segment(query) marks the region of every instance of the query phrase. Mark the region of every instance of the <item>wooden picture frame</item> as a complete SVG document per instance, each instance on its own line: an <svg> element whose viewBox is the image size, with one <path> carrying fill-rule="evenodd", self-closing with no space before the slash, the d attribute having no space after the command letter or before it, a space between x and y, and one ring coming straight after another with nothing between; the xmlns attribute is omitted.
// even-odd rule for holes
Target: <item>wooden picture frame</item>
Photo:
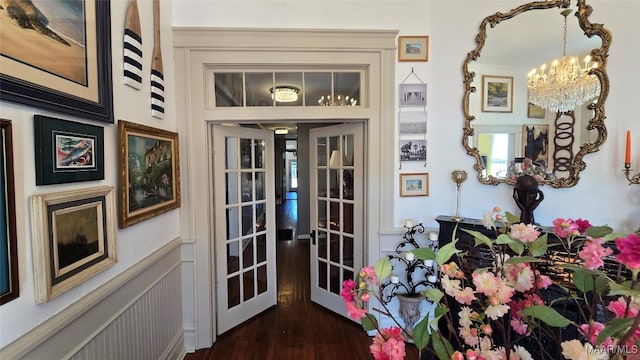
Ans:
<svg viewBox="0 0 640 360"><path fill-rule="evenodd" d="M405 174L400 174L400 197L423 196L429 196L429 173L407 173Z"/></svg>
<svg viewBox="0 0 640 360"><path fill-rule="evenodd" d="M416 83L412 84L399 84L399 106L402 107L412 107L410 106L426 107L427 103L427 84L422 83Z"/></svg>
<svg viewBox="0 0 640 360"><path fill-rule="evenodd" d="M482 78L482 112L500 112L509 113L513 112L513 76L505 76L483 75Z"/></svg>
<svg viewBox="0 0 640 360"><path fill-rule="evenodd" d="M0 40L0 99L102 122L113 123L113 90L111 64L111 39L110 0L85 0L76 2L40 2L32 7L31 11L38 13L46 20L47 24L39 24L47 31L41 32L20 26L8 16L0 18L0 25L3 29Z"/></svg>
<svg viewBox="0 0 640 360"><path fill-rule="evenodd" d="M34 115L34 132L36 179L36 185L44 185L104 179L104 131L103 127L38 115Z"/></svg>
<svg viewBox="0 0 640 360"><path fill-rule="evenodd" d="M31 205L35 290L36 303L45 303L73 288L112 265L116 262L116 234L115 191L113 186L98 187L31 196Z"/></svg>
<svg viewBox="0 0 640 360"><path fill-rule="evenodd" d="M427 157L427 145L426 140L399 140L399 158L400 162L411 161L426 161Z"/></svg>
<svg viewBox="0 0 640 360"><path fill-rule="evenodd" d="M13 160L12 125L11 121L0 118L0 183L4 185L0 187L0 219L2 223L0 226L0 305L8 302L19 297L19 274L17 250L16 218L15 201L15 186Z"/></svg>
<svg viewBox="0 0 640 360"><path fill-rule="evenodd" d="M528 103L527 112L527 117L530 118L535 118L544 119L545 117L545 109L539 106L532 103Z"/></svg>
<svg viewBox="0 0 640 360"><path fill-rule="evenodd" d="M120 150L119 159L120 178L119 185L119 228L125 228L166 212L180 207L180 186L178 133L159 129L122 120L118 121L118 141Z"/></svg>
<svg viewBox="0 0 640 360"><path fill-rule="evenodd" d="M403 62L424 62L428 61L429 36L398 36L398 61Z"/></svg>

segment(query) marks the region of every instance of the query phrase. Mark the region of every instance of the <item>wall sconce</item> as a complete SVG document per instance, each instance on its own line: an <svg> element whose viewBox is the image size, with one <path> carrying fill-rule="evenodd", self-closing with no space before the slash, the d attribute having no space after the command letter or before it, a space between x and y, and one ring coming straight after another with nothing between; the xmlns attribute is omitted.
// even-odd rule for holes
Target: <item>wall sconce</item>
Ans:
<svg viewBox="0 0 640 360"><path fill-rule="evenodd" d="M640 173L636 173L635 175L631 175L631 148L630 131L627 131L626 136L625 158L624 165L624 170L625 176L629 182L629 185L634 184L640 184Z"/></svg>
<svg viewBox="0 0 640 360"><path fill-rule="evenodd" d="M277 102L294 102L298 100L298 94L300 90L299 88L292 86L285 85L281 85L274 88L269 88L273 98Z"/></svg>
<svg viewBox="0 0 640 360"><path fill-rule="evenodd" d="M274 131L275 134L278 135L285 135L289 132L287 128L276 128Z"/></svg>

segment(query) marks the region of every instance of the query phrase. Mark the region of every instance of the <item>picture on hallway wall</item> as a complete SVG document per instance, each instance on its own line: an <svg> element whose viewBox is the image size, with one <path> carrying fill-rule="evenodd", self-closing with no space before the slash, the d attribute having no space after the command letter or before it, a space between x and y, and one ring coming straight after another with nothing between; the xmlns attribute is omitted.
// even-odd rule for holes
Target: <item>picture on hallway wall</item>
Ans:
<svg viewBox="0 0 640 360"><path fill-rule="evenodd" d="M119 188L119 228L125 228L161 214L180 207L180 182L178 144L178 133L120 120L118 124L118 133L120 153L119 158L120 177Z"/></svg>
<svg viewBox="0 0 640 360"><path fill-rule="evenodd" d="M400 107L413 106L420 106L425 107L427 103L427 84L399 84L399 101Z"/></svg>
<svg viewBox="0 0 640 360"><path fill-rule="evenodd" d="M35 293L36 303L45 303L80 284L116 262L116 238L115 191L113 187L106 186L31 196L31 207L34 269L35 275Z"/></svg>
<svg viewBox="0 0 640 360"><path fill-rule="evenodd" d="M65 1L53 0L51 1L20 1L5 9L0 17L0 99L103 122L113 123L113 88L111 72L111 41L110 0ZM9 16L7 12L15 14L38 14L38 16Z"/></svg>
<svg viewBox="0 0 640 360"><path fill-rule="evenodd" d="M399 144L400 146L399 153L400 151L400 162L411 161L426 161L427 155L426 144L426 140L400 140Z"/></svg>
<svg viewBox="0 0 640 360"><path fill-rule="evenodd" d="M529 159L536 163L536 165L544 167L544 168L548 167L549 156L548 152L549 142L549 125L544 125L537 124L533 125L523 125L522 130L522 142L523 146L522 153L524 157Z"/></svg>
<svg viewBox="0 0 640 360"><path fill-rule="evenodd" d="M506 112L511 113L513 110L513 77L509 76L482 75L482 112Z"/></svg>
<svg viewBox="0 0 640 360"><path fill-rule="evenodd" d="M420 61L424 62L428 61L428 54L429 36L398 36L398 61L403 62L413 61L416 62Z"/></svg>
<svg viewBox="0 0 640 360"><path fill-rule="evenodd" d="M4 185L0 189L0 218L2 222L0 225L0 304L4 304L19 297L19 284L17 248L15 197L15 189L13 159L12 124L10 120L0 119L0 183Z"/></svg>
<svg viewBox="0 0 640 360"><path fill-rule="evenodd" d="M404 197L415 196L429 196L429 173L408 173L406 174L400 174L400 196Z"/></svg>

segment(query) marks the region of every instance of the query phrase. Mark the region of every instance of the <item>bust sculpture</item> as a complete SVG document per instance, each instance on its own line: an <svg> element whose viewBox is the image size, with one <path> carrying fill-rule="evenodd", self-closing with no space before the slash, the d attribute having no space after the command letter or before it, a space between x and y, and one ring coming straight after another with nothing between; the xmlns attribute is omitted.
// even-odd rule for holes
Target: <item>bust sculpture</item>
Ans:
<svg viewBox="0 0 640 360"><path fill-rule="evenodd" d="M534 177L527 175L523 175L518 178L513 193L513 197L518 207L521 211L520 222L526 224L535 224L534 216L533 212L544 198L543 191L539 190L537 181Z"/></svg>

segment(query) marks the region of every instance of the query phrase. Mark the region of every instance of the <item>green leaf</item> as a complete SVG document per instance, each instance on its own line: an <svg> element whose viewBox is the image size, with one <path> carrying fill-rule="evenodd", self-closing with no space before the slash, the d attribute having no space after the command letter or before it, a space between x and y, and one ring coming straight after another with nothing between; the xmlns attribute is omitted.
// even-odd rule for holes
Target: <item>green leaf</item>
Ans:
<svg viewBox="0 0 640 360"><path fill-rule="evenodd" d="M537 257L544 255L547 251L548 247L548 235L549 234L545 233L532 243L529 248L531 252L532 256Z"/></svg>
<svg viewBox="0 0 640 360"><path fill-rule="evenodd" d="M413 339L414 343L418 349L424 349L428 345L430 338L428 329L429 325L429 318L428 314L417 324L416 324L412 332Z"/></svg>
<svg viewBox="0 0 640 360"><path fill-rule="evenodd" d="M496 239L496 244L502 245L507 244L509 244L516 241L510 237L506 234L500 234Z"/></svg>
<svg viewBox="0 0 640 360"><path fill-rule="evenodd" d="M525 249L524 245L519 241L514 241L508 244L508 245L511 250L518 255L522 255Z"/></svg>
<svg viewBox="0 0 640 360"><path fill-rule="evenodd" d="M420 260L435 260L436 258L436 254L432 249L425 247L424 247L413 250L413 254L414 253L416 258Z"/></svg>
<svg viewBox="0 0 640 360"><path fill-rule="evenodd" d="M631 282L627 281L621 284L619 284L613 281L609 281L609 285L611 289L609 295L613 296L620 295L625 295L637 297L640 297L640 289L631 289Z"/></svg>
<svg viewBox="0 0 640 360"><path fill-rule="evenodd" d="M593 238L601 238L613 232L613 229L610 227L605 225L603 226L592 226L586 229L585 233L587 236L591 236Z"/></svg>
<svg viewBox="0 0 640 360"><path fill-rule="evenodd" d="M391 274L392 268L392 266L387 256L384 257L378 260L374 267L374 270L378 279L383 279L387 277Z"/></svg>
<svg viewBox="0 0 640 360"><path fill-rule="evenodd" d="M602 343L607 337L611 336L620 337L615 335L620 334L621 337L631 326L635 318L617 318L612 320L608 322L605 328L598 334L597 339L598 344Z"/></svg>
<svg viewBox="0 0 640 360"><path fill-rule="evenodd" d="M487 247L491 248L493 244L491 239L485 235L477 231L473 230L465 229L460 229L467 233L473 236L475 240L475 246L482 244L486 245Z"/></svg>
<svg viewBox="0 0 640 360"><path fill-rule="evenodd" d="M602 242L604 243L615 240L615 239L620 238L625 238L629 235L628 234L622 233L611 233L602 237Z"/></svg>
<svg viewBox="0 0 640 360"><path fill-rule="evenodd" d="M432 342L433 348L439 360L450 360L453 353L453 347L447 339L443 337L441 339L440 334L435 334L432 337Z"/></svg>
<svg viewBox="0 0 640 360"><path fill-rule="evenodd" d="M605 276L600 275L596 277L595 292L598 294L604 294L608 291L610 280Z"/></svg>
<svg viewBox="0 0 640 360"><path fill-rule="evenodd" d="M547 306L535 305L528 308L524 309L519 312L520 315L529 316L538 319L542 321L548 325L554 327L565 327L570 324L570 320L567 319L555 310Z"/></svg>
<svg viewBox="0 0 640 360"><path fill-rule="evenodd" d="M457 239L439 248L436 254L436 260L437 264L441 265L445 264L449 261L452 256L460 252L460 250L456 249L455 246L458 240Z"/></svg>
<svg viewBox="0 0 640 360"><path fill-rule="evenodd" d="M522 263L528 263L532 262L539 263L545 261L543 260L529 256L517 256L515 257L511 257L504 263L514 265Z"/></svg>
<svg viewBox="0 0 640 360"><path fill-rule="evenodd" d="M584 293L591 291L593 291L594 287L594 281L593 274L585 269L578 269L574 271L573 282L577 289Z"/></svg>
<svg viewBox="0 0 640 360"><path fill-rule="evenodd" d="M374 315L368 313L365 317L361 318L361 324L364 330L367 331L376 330L378 329L378 325L377 320Z"/></svg>
<svg viewBox="0 0 640 360"><path fill-rule="evenodd" d="M438 323L441 317L443 316L449 311L447 307L444 306L439 304L435 309L434 312L434 316L432 320L430 321L430 325L435 329L439 328L438 327Z"/></svg>
<svg viewBox="0 0 640 360"><path fill-rule="evenodd" d="M430 289L422 291L421 294L427 298L427 300L428 300L434 303L439 303L440 301L444 295L444 293L440 290L436 288L430 288Z"/></svg>

